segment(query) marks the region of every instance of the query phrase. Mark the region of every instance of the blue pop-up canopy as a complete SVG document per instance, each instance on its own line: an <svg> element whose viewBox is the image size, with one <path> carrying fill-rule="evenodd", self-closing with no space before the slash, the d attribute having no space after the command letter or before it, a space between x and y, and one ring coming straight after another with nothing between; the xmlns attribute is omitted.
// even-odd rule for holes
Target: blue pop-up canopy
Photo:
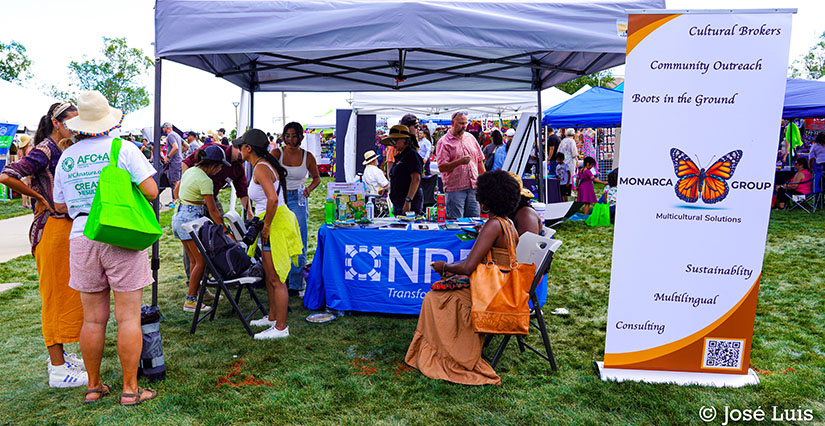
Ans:
<svg viewBox="0 0 825 426"><path fill-rule="evenodd" d="M820 118L825 117L825 82L809 80L793 79L788 79L786 89L783 112L783 118Z"/></svg>
<svg viewBox="0 0 825 426"><path fill-rule="evenodd" d="M599 87L594 87L589 90L567 101L545 110L542 122L545 126L554 128L569 127L582 127L607 128L620 126L622 115L622 101L623 93L615 90Z"/></svg>
<svg viewBox="0 0 825 426"><path fill-rule="evenodd" d="M542 122L546 126L554 128L571 127L581 127L604 128L617 127L621 124L623 92L599 87L594 87L588 91L565 102L545 110ZM782 118L820 118L825 117L825 82L796 79L787 79Z"/></svg>

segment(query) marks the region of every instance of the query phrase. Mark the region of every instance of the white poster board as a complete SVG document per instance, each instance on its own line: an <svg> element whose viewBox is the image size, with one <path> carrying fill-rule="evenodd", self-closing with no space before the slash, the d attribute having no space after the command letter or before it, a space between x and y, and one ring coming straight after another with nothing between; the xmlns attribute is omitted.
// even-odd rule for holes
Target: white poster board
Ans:
<svg viewBox="0 0 825 426"><path fill-rule="evenodd" d="M522 113L519 119L515 134L507 149L508 149L502 169L506 171L510 171L522 177L532 150L536 146L537 136L536 116L530 113Z"/></svg>
<svg viewBox="0 0 825 426"><path fill-rule="evenodd" d="M625 380L646 380L664 371L689 373L671 381L699 384L701 375L747 377L757 298L770 213L777 133L782 111L788 60L792 10L772 11L702 11L698 12L656 11L630 13L623 111L619 200L614 237L604 368L621 370ZM746 121L748 126L733 126Z"/></svg>

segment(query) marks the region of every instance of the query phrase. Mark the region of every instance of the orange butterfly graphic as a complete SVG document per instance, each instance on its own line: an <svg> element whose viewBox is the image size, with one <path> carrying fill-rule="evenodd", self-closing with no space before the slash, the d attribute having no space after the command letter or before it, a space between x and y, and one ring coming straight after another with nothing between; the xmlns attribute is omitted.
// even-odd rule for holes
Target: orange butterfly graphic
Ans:
<svg viewBox="0 0 825 426"><path fill-rule="evenodd" d="M678 181L675 186L676 195L682 200L689 203L696 202L701 195L703 202L709 204L720 202L728 195L729 187L726 181L731 178L743 154L743 150L734 150L725 155L711 165L707 170L696 165L687 154L676 148L671 148L670 153Z"/></svg>

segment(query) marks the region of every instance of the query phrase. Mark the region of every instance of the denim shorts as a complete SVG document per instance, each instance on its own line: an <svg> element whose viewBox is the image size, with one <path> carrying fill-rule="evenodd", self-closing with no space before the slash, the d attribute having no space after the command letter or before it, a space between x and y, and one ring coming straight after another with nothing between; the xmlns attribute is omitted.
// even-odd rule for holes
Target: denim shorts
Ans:
<svg viewBox="0 0 825 426"><path fill-rule="evenodd" d="M182 241L191 240L189 233L183 229L183 224L196 220L204 216L203 213L203 206L196 205L181 204L177 206L176 211L172 219L172 227L174 236Z"/></svg>

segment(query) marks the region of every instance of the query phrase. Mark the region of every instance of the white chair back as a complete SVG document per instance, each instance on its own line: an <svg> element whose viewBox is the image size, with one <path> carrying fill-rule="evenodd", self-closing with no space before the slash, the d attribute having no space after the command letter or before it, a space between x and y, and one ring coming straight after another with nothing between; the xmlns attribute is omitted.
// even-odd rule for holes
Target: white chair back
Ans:
<svg viewBox="0 0 825 426"><path fill-rule="evenodd" d="M540 266L547 251L555 253L562 244L562 241L550 238L549 236L542 236L527 232L523 234L519 237L519 242L516 249L516 254L518 262L527 264L531 263Z"/></svg>
<svg viewBox="0 0 825 426"><path fill-rule="evenodd" d="M201 226L212 220L206 217L202 217L200 218L186 223L182 225L183 229L188 233L192 233L194 231L196 237Z"/></svg>
<svg viewBox="0 0 825 426"><path fill-rule="evenodd" d="M246 232L246 228L244 223L240 215L237 211L231 210L223 215L224 220L228 221L230 231L237 242L242 241L243 237Z"/></svg>
<svg viewBox="0 0 825 426"><path fill-rule="evenodd" d="M549 238L553 236L556 232L556 230L548 227L544 225L543 230L543 236Z"/></svg>

